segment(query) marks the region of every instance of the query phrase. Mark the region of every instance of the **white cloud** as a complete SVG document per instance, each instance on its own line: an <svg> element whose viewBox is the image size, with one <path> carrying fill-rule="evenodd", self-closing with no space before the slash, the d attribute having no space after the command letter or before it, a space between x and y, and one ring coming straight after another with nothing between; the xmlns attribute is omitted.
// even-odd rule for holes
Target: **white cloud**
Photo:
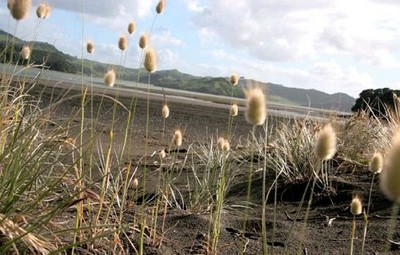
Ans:
<svg viewBox="0 0 400 255"><path fill-rule="evenodd" d="M204 10L206 7L198 0L183 0L188 10L196 13L204 11Z"/></svg>
<svg viewBox="0 0 400 255"><path fill-rule="evenodd" d="M339 1L329 1L325 0L313 1L300 0L302 1L276 0L270 1L242 0L233 2L226 0L209 0L205 9L197 15L196 20L202 40L209 34L218 34L221 39L237 49L243 49L261 60L286 62L295 61L305 61L317 58L323 54L343 54L351 57L358 61L365 61L373 65L377 65L382 67L395 66L397 61L393 50L400 36L400 15L400 5L396 6L374 3L367 0ZM383 52L384 56L380 56Z"/></svg>
<svg viewBox="0 0 400 255"><path fill-rule="evenodd" d="M169 47L173 46L178 47L184 46L185 44L182 40L177 38L172 34L170 30L165 30L160 33L154 33L151 38L152 38L152 42L157 48L164 47Z"/></svg>

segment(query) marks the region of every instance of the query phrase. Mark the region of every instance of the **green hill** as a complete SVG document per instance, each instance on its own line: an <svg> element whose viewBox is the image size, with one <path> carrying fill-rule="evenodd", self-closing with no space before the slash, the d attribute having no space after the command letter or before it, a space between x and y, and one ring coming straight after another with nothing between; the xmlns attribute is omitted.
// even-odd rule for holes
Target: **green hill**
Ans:
<svg viewBox="0 0 400 255"><path fill-rule="evenodd" d="M52 70L70 73L81 74L82 70L82 60L64 53L60 51L50 44L42 42L26 42L18 38L14 38L12 35L0 30L0 58L3 63L10 60L11 54L14 63L23 64L19 57L19 53L24 45L32 45L33 49L30 61L39 64L45 63L45 66ZM316 90L309 90L297 88L291 88L276 84L256 82L267 87L268 95L271 102L327 109L332 109L350 112L351 107L355 104L355 99L343 93L329 94ZM151 75L151 83L156 86L219 95L231 96L232 90L227 77L201 77L188 74L182 73L177 70L160 70ZM111 65L85 59L83 68L83 72L86 76L91 74L91 69L93 77L102 77ZM140 70L129 68L123 68L119 66L113 66L118 70L123 70L122 79L130 81L136 81ZM234 91L234 96L239 97L244 97L243 88L248 82L253 83L255 81L247 80L242 78L238 86ZM148 77L142 72L139 81L147 84ZM14 40L14 52L10 47Z"/></svg>

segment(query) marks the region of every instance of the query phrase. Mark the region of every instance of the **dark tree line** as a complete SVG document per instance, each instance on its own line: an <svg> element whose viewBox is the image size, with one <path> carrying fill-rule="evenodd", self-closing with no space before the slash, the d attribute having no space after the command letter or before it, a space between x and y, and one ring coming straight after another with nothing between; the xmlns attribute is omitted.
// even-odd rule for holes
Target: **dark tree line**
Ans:
<svg viewBox="0 0 400 255"><path fill-rule="evenodd" d="M352 112L357 112L364 111L369 114L381 117L387 116L389 111L398 110L398 102L400 99L400 90L394 90L387 88L382 88L380 89L370 89L364 90L359 94L359 98L357 98L355 104L352 108Z"/></svg>

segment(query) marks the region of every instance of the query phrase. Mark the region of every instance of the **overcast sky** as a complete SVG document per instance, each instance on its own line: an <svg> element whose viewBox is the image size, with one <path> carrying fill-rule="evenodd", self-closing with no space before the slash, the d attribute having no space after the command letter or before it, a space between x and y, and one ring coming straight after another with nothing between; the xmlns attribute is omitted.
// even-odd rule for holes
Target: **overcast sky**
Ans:
<svg viewBox="0 0 400 255"><path fill-rule="evenodd" d="M400 1L393 0L214 0L169 0L163 14L156 17L150 43L158 51L159 69L177 69L183 72L197 75L228 76L235 71L241 76L267 82L278 83L286 86L321 90L328 93L344 92L355 97L364 89L371 88L388 87L400 89ZM79 0L46 0L53 8L50 18L39 22L34 13L39 0L33 0L34 5L28 18L18 24L10 18L5 0L0 0L2 6L0 10L0 28L26 40L34 39L51 43L64 52L74 56L82 57L82 47L90 38L95 44L96 50L92 58L96 60L113 64L120 64L121 54L117 46L118 37L126 32L129 21L134 20L138 26L135 34L129 37L130 47L126 53L126 66L138 67L140 53L137 42L140 35L149 31L156 15L155 8L158 0ZM83 57L90 58L85 51ZM36 30L37 37L33 38Z"/></svg>

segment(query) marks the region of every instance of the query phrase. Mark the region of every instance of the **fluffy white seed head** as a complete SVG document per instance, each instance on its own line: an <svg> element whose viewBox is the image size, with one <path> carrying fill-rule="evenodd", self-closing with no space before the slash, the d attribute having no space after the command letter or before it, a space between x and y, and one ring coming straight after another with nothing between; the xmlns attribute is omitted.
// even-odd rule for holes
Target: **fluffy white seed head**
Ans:
<svg viewBox="0 0 400 255"><path fill-rule="evenodd" d="M94 47L94 43L90 40L89 40L86 45L87 52L90 54L91 54L93 53L95 49Z"/></svg>
<svg viewBox="0 0 400 255"><path fill-rule="evenodd" d="M383 157L381 153L377 152L375 152L372 157L369 163L369 169L372 173L377 174L381 172L383 167Z"/></svg>
<svg viewBox="0 0 400 255"><path fill-rule="evenodd" d="M236 104L232 104L230 108L230 116L231 116L233 117L238 115L238 105Z"/></svg>
<svg viewBox="0 0 400 255"><path fill-rule="evenodd" d="M138 187L139 183L138 179L135 177L132 182L132 188L136 189Z"/></svg>
<svg viewBox="0 0 400 255"><path fill-rule="evenodd" d="M160 151L159 154L160 159L164 159L166 157L166 153L164 149Z"/></svg>
<svg viewBox="0 0 400 255"><path fill-rule="evenodd" d="M125 51L126 50L128 46L128 42L127 38L125 34L124 34L119 38L118 45L118 46L121 51Z"/></svg>
<svg viewBox="0 0 400 255"><path fill-rule="evenodd" d="M170 112L169 108L167 104L164 104L163 108L162 109L162 117L165 119L169 117Z"/></svg>
<svg viewBox="0 0 400 255"><path fill-rule="evenodd" d="M398 131L397 135L393 138L392 145L385 160L384 166L383 170L380 175L380 188L383 193L387 198L395 203L400 204L400 145L400 131Z"/></svg>
<svg viewBox="0 0 400 255"><path fill-rule="evenodd" d="M108 87L113 87L115 83L116 78L116 74L114 70L113 69L109 69L111 70L108 70L104 77L104 81L105 85L110 86Z"/></svg>
<svg viewBox="0 0 400 255"><path fill-rule="evenodd" d="M14 19L19 20L23 19L27 17L32 4L31 0L8 0L7 4L8 8L9 9L11 14Z"/></svg>
<svg viewBox="0 0 400 255"><path fill-rule="evenodd" d="M336 152L336 147L337 143L336 134L331 124L329 123L328 123L318 132L316 136L316 140L314 150L314 152L318 159L323 160L328 160L332 158L335 154Z"/></svg>
<svg viewBox="0 0 400 255"><path fill-rule="evenodd" d="M230 150L230 146L229 141L222 137L220 137L217 141L217 145L219 149L226 152Z"/></svg>
<svg viewBox="0 0 400 255"><path fill-rule="evenodd" d="M132 22L129 22L128 27L127 29L129 34L131 35L135 32L136 28L136 23L134 21L130 21Z"/></svg>
<svg viewBox="0 0 400 255"><path fill-rule="evenodd" d="M249 89L245 91L246 99L246 120L251 124L256 126L257 125L261 125L265 122L267 115L266 97L264 92L261 88L256 86Z"/></svg>
<svg viewBox="0 0 400 255"><path fill-rule="evenodd" d="M27 45L23 46L23 47L21 51L21 55L22 59L26 60L29 59L29 58L31 54L31 50L29 46Z"/></svg>
<svg viewBox="0 0 400 255"><path fill-rule="evenodd" d="M230 83L232 86L236 86L238 84L239 78L237 73L233 73L230 78Z"/></svg>
<svg viewBox="0 0 400 255"><path fill-rule="evenodd" d="M180 130L176 130L174 133L172 140L172 142L175 146L180 147L182 144L182 140L183 140L181 131Z"/></svg>
<svg viewBox="0 0 400 255"><path fill-rule="evenodd" d="M361 199L357 196L355 196L352 200L350 206L350 210L353 215L358 215L362 213L362 204Z"/></svg>
<svg viewBox="0 0 400 255"><path fill-rule="evenodd" d="M157 69L157 58L155 50L151 48L148 48L145 53L144 62L143 64L146 70L151 73L155 72Z"/></svg>
<svg viewBox="0 0 400 255"><path fill-rule="evenodd" d="M146 34L142 34L140 38L139 39L139 47L142 49L148 48L147 47L149 43L149 36Z"/></svg>
<svg viewBox="0 0 400 255"><path fill-rule="evenodd" d="M165 6L165 0L160 0L157 5L156 8L157 15L158 14L162 14L164 10Z"/></svg>

